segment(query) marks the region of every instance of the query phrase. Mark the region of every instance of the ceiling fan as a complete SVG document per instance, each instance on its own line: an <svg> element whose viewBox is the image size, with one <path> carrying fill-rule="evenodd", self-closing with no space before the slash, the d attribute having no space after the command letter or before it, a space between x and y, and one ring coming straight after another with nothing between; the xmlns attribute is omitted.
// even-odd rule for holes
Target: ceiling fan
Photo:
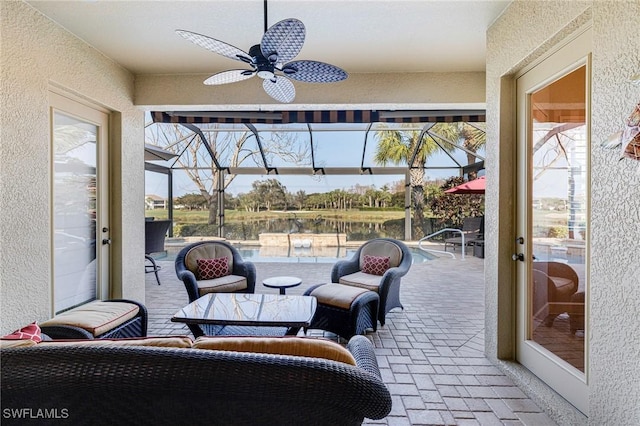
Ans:
<svg viewBox="0 0 640 426"><path fill-rule="evenodd" d="M267 12L265 0L265 32L260 43L251 47L248 53L229 44L207 36L184 30L176 30L177 34L199 46L228 58L240 61L249 65L251 69L233 69L215 74L205 80L204 85L219 85L236 82L248 79L256 75L263 79L263 88L268 95L279 102L288 103L293 101L295 97L295 87L289 79L305 82L322 83L338 82L347 78L348 74L339 67L322 62L305 60L292 61L299 53L304 43L305 37L305 26L300 20L292 18L280 21L267 29Z"/></svg>

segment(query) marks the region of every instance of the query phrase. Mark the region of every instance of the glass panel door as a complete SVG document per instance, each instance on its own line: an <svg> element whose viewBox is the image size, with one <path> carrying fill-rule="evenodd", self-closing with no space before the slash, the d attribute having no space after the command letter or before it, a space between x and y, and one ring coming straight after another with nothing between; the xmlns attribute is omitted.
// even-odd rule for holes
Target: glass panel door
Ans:
<svg viewBox="0 0 640 426"><path fill-rule="evenodd" d="M584 301L586 282L586 246L588 202L587 183L588 158L585 91L586 64L530 95L530 124L531 133L529 145L531 163L531 227L530 234L534 259L531 265L531 284L533 296L530 302L530 338L583 373L585 353L584 342Z"/></svg>
<svg viewBox="0 0 640 426"><path fill-rule="evenodd" d="M589 179L589 64L590 32L586 32L518 79L517 84L518 104L518 237L516 241L518 266L518 360L586 414L587 406L586 296L588 292Z"/></svg>
<svg viewBox="0 0 640 426"><path fill-rule="evenodd" d="M52 147L53 163L52 167L53 259L53 311L57 313L96 299L102 298L106 288L104 276L107 272L108 256L108 244L107 209L104 201L106 181L100 174L102 144L106 144L107 115L80 105L72 104L69 99L51 94L54 101L52 116ZM103 120L97 122L72 114L69 110L81 114L83 109Z"/></svg>

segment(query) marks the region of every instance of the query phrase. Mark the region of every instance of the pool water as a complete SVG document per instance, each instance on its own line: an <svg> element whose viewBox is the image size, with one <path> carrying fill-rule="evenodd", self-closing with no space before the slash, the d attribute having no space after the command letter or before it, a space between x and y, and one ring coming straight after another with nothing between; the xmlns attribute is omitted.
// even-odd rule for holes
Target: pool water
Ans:
<svg viewBox="0 0 640 426"><path fill-rule="evenodd" d="M358 248L334 247L327 247L315 251L310 248L239 246L235 246L240 253L243 259L256 263L334 263L339 260L350 259L356 252ZM418 248L410 248L414 264L426 262L434 259L438 256L423 251ZM156 260L167 261L174 261L175 257L182 247L171 246L167 248L167 254L161 253L152 255Z"/></svg>

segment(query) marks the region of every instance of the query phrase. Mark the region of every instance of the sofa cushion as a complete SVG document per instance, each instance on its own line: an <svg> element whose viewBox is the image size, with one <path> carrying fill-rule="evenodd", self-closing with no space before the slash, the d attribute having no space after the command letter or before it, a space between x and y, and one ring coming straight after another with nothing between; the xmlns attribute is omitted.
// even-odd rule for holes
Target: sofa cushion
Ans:
<svg viewBox="0 0 640 426"><path fill-rule="evenodd" d="M368 291L367 289L360 287L332 283L319 286L312 291L309 295L316 297L319 304L327 305L349 310L354 300L360 295Z"/></svg>
<svg viewBox="0 0 640 426"><path fill-rule="evenodd" d="M352 286L361 287L372 291L379 292L379 288L381 281L381 277L377 275L367 274L363 272L356 272L356 273L345 275L339 278L339 283L348 285Z"/></svg>
<svg viewBox="0 0 640 426"><path fill-rule="evenodd" d="M186 336L168 336L164 337L132 338L110 339L97 339L93 340L77 339L65 339L45 341L37 345L39 347L44 347L61 345L66 346L146 346L159 347L182 348L191 348L193 343L190 337Z"/></svg>
<svg viewBox="0 0 640 426"><path fill-rule="evenodd" d="M233 255L230 249L224 245L213 242L209 244L202 244L194 247L185 254L184 260L186 268L193 272L197 277L198 267L198 259L213 259L223 257L228 257L228 273L230 274L233 269Z"/></svg>
<svg viewBox="0 0 640 426"><path fill-rule="evenodd" d="M362 272L369 274L381 276L389 269L390 265L390 258L387 256L381 256L363 255L363 262L361 268Z"/></svg>
<svg viewBox="0 0 640 426"><path fill-rule="evenodd" d="M36 342L30 339L6 339L2 338L0 341L0 349L19 348L25 347L36 346L37 344Z"/></svg>
<svg viewBox="0 0 640 426"><path fill-rule="evenodd" d="M273 354L320 358L344 363L352 365L356 365L354 357L347 349L335 342L325 339L305 338L292 336L290 337L209 337L203 336L197 338L193 345L194 349L202 349L230 351Z"/></svg>
<svg viewBox="0 0 640 426"><path fill-rule="evenodd" d="M360 253L359 262L361 266L364 262L364 256L368 255L373 256L388 256L389 258L390 267L396 267L400 265L403 257L402 251L398 245L390 241L381 240L381 241L376 240L367 243L363 245Z"/></svg>
<svg viewBox="0 0 640 426"><path fill-rule="evenodd" d="M200 296L210 293L219 292L234 292L243 290L247 288L247 281L246 277L235 275L226 275L226 276L210 280L205 280L197 281L197 284Z"/></svg>
<svg viewBox="0 0 640 426"><path fill-rule="evenodd" d="M22 328L2 337L3 340L29 340L37 343L42 341L41 330L37 323L34 322Z"/></svg>
<svg viewBox="0 0 640 426"><path fill-rule="evenodd" d="M207 259L197 259L198 270L197 276L199 280L208 280L217 278L229 275L230 272L228 266L228 257L219 257L221 258Z"/></svg>
<svg viewBox="0 0 640 426"><path fill-rule="evenodd" d="M66 325L75 326L86 330L95 336L99 336L115 328L138 315L140 307L132 303L120 302L94 301L65 312L60 313L53 318L41 323L42 326L53 326Z"/></svg>

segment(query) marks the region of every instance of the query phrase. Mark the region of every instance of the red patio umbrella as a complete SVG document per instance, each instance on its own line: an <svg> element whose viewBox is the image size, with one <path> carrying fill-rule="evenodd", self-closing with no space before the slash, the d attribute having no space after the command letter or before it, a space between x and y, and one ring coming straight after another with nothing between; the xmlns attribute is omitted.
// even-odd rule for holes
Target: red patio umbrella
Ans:
<svg viewBox="0 0 640 426"><path fill-rule="evenodd" d="M449 189L445 191L445 193L454 194L485 194L485 176L483 176L478 178Z"/></svg>

